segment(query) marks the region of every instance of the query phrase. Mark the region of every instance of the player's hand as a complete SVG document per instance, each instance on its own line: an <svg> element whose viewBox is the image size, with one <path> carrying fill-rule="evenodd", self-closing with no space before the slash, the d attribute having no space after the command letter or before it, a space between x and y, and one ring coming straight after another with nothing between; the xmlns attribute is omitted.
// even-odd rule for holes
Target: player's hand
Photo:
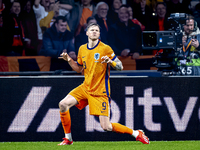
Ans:
<svg viewBox="0 0 200 150"><path fill-rule="evenodd" d="M72 51L67 54L74 60L78 59L77 58L77 57L74 51Z"/></svg>
<svg viewBox="0 0 200 150"><path fill-rule="evenodd" d="M64 60L69 62L71 59L67 53L65 52L64 52L59 56L62 56L57 58L61 59L65 59Z"/></svg>
<svg viewBox="0 0 200 150"><path fill-rule="evenodd" d="M100 63L112 63L112 60L106 55L107 56L102 56L101 58L102 62Z"/></svg>

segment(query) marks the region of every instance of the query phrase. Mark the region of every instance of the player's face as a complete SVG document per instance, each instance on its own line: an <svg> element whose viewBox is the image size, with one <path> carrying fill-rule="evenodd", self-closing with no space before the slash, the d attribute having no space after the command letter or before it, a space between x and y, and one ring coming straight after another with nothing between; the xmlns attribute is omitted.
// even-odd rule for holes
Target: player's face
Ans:
<svg viewBox="0 0 200 150"><path fill-rule="evenodd" d="M192 19L190 20L186 20L186 25L184 26L184 30L186 34L189 34L193 32L194 28L194 20Z"/></svg>
<svg viewBox="0 0 200 150"><path fill-rule="evenodd" d="M94 26L94 25L90 27L89 28L87 32L86 31L86 35L87 35L89 39L93 40L97 40L99 38L100 34L100 30L98 26Z"/></svg>
<svg viewBox="0 0 200 150"><path fill-rule="evenodd" d="M62 20L59 20L58 23L55 24L57 31L58 32L65 32L67 29L67 22L63 22Z"/></svg>

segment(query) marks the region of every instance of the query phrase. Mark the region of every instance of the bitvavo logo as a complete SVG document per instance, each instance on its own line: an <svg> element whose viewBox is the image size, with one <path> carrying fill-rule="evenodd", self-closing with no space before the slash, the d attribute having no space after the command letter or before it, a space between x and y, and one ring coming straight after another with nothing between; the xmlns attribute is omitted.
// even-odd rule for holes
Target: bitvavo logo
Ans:
<svg viewBox="0 0 200 150"><path fill-rule="evenodd" d="M182 114L179 114L175 105L172 97L163 97L164 103L162 103L159 97L152 97L153 90L151 87L143 90L143 97L139 97L136 99L133 98L134 92L134 86L125 86L125 125L133 129L134 129L134 112L135 114L134 107L135 100L139 107L140 106L143 106L143 120L145 128L150 131L155 132L160 132L162 129L162 122L155 123L153 120L154 113L153 108L156 107L166 107L168 111L170 117L173 123L174 127L177 132L184 132L186 129L193 113L194 112L194 108L197 102L198 97L189 97L183 112ZM51 87L33 87L26 98L8 129L7 132L26 132L33 120L38 111L45 100L51 89ZM49 108L45 116L38 127L36 132L55 132L59 125L60 121L59 108ZM100 123L96 120L94 116L89 115L89 107L87 106L85 110L85 114L86 132L90 132L97 131L104 132L102 128L100 127ZM119 122L121 117L121 113L120 108L113 99L111 102L111 111L112 115L111 118L111 122ZM197 113L200 121L200 107ZM48 123L51 122L51 124Z"/></svg>

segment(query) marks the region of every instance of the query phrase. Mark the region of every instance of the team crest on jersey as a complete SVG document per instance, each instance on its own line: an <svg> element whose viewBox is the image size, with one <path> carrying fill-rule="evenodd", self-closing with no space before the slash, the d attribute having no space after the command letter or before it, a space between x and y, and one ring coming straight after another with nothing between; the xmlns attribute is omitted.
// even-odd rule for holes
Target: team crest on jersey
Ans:
<svg viewBox="0 0 200 150"><path fill-rule="evenodd" d="M97 60L100 58L100 54L99 53L95 53L94 55L94 59ZM97 62L99 61L94 61Z"/></svg>

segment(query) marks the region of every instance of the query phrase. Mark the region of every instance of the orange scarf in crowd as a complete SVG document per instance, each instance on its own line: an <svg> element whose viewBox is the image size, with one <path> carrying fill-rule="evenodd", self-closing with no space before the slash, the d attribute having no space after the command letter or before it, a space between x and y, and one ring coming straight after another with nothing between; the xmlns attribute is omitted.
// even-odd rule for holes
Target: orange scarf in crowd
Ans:
<svg viewBox="0 0 200 150"><path fill-rule="evenodd" d="M12 46L23 46L22 40L21 39L21 35L20 34L16 34L16 32L13 37L13 42ZM24 31L21 21L20 22L20 26L22 31L22 38L24 39L25 38ZM13 18L15 22L15 29L19 29L19 26L15 18Z"/></svg>
<svg viewBox="0 0 200 150"><path fill-rule="evenodd" d="M89 8L83 8L82 15L80 20L79 25L78 27L75 35L78 35L80 33L81 29L84 25L85 24L87 23L87 19L92 16L92 12L93 13Z"/></svg>

